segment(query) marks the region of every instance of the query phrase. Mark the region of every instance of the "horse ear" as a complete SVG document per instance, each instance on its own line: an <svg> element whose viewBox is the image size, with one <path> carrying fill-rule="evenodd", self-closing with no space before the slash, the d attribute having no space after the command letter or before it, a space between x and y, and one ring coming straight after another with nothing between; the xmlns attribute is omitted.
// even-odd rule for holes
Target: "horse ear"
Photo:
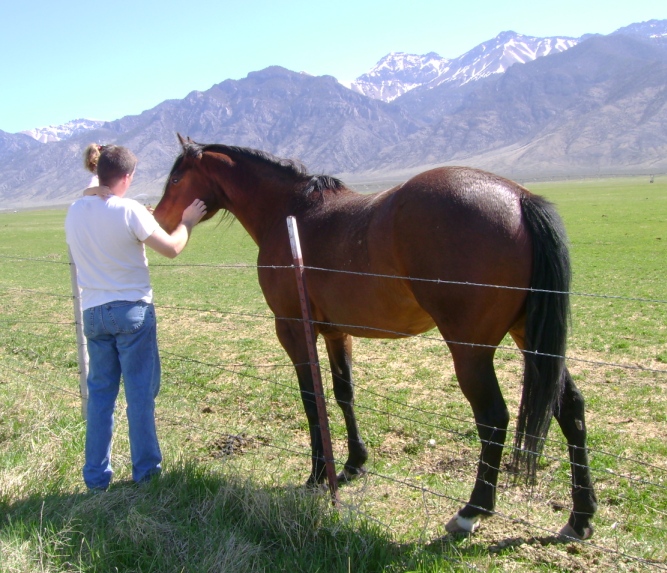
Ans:
<svg viewBox="0 0 667 573"><path fill-rule="evenodd" d="M183 150L183 156L196 159L201 159L203 152L202 145L197 143L188 136L187 138L183 138L180 133L177 134L178 139Z"/></svg>

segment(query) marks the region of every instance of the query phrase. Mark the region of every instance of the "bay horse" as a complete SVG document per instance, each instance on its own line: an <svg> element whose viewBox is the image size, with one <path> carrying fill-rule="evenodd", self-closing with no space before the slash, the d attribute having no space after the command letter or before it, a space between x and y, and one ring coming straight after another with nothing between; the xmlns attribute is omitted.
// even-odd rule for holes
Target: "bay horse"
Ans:
<svg viewBox="0 0 667 573"><path fill-rule="evenodd" d="M174 163L153 216L169 234L179 225L184 210L196 197L206 202L205 221L222 209L238 220L258 246L258 280L267 303L274 315L277 337L294 364L310 431L313 466L308 482L312 486L325 480L325 467L310 366L286 220L289 215L297 219L315 331L324 337L333 379L334 395L345 416L348 456L338 480L344 482L364 473L368 455L355 417L352 375L352 337L393 338L416 335L437 327L450 349L459 386L472 408L481 445L476 481L469 500L445 526L448 533L471 533L494 511L498 474L510 416L492 364L496 348L508 332L524 356L523 390L517 421L513 464L532 480L552 416L556 418L567 441L571 466L573 508L560 536L585 540L593 534L591 521L597 506L588 463L583 398L567 369L564 360L569 312L570 261L563 224L553 205L518 184L487 172L465 167L445 167L428 170L395 187L375 194L356 193L334 177L309 174L303 165L256 150L219 144L200 144L177 135L183 150Z"/></svg>

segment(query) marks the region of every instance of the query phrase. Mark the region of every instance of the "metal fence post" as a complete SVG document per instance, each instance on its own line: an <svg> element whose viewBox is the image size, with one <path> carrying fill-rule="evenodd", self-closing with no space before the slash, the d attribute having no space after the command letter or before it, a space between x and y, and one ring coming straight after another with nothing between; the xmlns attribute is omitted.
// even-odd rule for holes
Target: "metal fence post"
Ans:
<svg viewBox="0 0 667 573"><path fill-rule="evenodd" d="M287 222L302 313L313 383L313 388L318 414L324 454L326 471L329 488L334 506L338 507L339 503L336 474L325 400L317 351L316 340L312 323L312 318L307 290L302 257L296 220L293 216L288 216Z"/></svg>

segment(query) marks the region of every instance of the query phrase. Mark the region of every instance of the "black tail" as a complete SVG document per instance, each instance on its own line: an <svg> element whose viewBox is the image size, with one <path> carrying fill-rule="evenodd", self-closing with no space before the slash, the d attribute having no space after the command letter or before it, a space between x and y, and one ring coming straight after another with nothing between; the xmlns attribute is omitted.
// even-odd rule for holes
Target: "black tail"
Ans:
<svg viewBox="0 0 667 573"><path fill-rule="evenodd" d="M522 214L533 240L533 266L530 291L527 299L525 345L524 355L525 363L523 392L518 416L514 455L514 468L524 468L528 480L534 480L538 458L541 453L554 411L562 395L564 359L569 318L569 297L571 270L566 235L562 221L552 204L541 197L527 193L521 199Z"/></svg>

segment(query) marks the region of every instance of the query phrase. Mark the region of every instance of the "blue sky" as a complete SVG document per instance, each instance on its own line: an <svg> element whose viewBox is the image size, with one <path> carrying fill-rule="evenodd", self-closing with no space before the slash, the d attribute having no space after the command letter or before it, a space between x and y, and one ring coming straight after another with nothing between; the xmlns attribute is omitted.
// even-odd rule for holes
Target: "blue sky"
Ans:
<svg viewBox="0 0 667 573"><path fill-rule="evenodd" d="M315 75L329 74L348 82L367 71L392 50L423 55L431 51L452 59L508 29L529 36L580 36L586 33L608 34L625 25L652 19L667 19L666 0L588 0L544 2L533 0L470 0L457 2L410 0L238 0L232 3L227 0L125 0L80 2L76 0L3 0L0 6L0 130L12 133L33 128L60 124L79 118L112 120L147 110L167 99L183 98L193 90L203 91L226 79L242 79L249 73L274 64Z"/></svg>

